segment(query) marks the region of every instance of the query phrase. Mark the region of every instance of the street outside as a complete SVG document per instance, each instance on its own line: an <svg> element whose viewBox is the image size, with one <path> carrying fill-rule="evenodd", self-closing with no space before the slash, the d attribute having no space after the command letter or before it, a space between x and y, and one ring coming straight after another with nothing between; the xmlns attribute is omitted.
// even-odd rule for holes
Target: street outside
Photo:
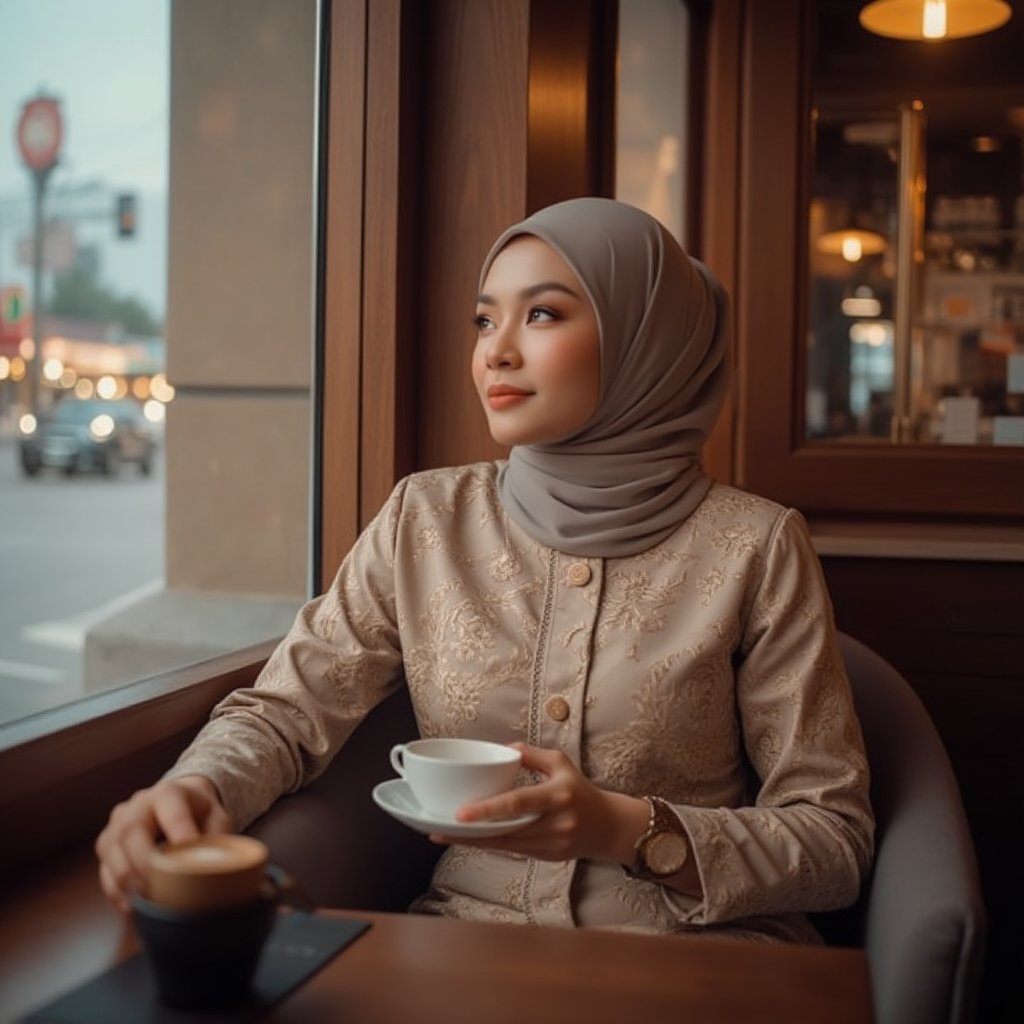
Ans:
<svg viewBox="0 0 1024 1024"><path fill-rule="evenodd" d="M134 466L124 466L116 479L90 474L70 476L47 471L30 480L20 472L17 442L0 436L0 725L83 696L81 670L85 631L91 623L162 585L164 574L164 487L162 458L158 458L152 476L142 476Z"/></svg>

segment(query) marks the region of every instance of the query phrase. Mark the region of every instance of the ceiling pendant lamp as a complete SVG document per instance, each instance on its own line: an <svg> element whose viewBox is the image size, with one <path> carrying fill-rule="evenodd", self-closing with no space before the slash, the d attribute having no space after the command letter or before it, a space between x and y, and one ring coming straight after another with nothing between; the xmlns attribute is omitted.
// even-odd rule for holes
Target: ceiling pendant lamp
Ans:
<svg viewBox="0 0 1024 1024"><path fill-rule="evenodd" d="M860 10L859 21L864 28L876 34L894 39L936 41L959 38L986 33L1000 27L1010 19L1012 11L1006 0L873 0Z"/></svg>
<svg viewBox="0 0 1024 1024"><path fill-rule="evenodd" d="M822 253L842 256L847 262L856 263L864 256L875 255L885 251L888 243L884 236L876 232L862 228L853 223L845 227L823 234L817 240L817 248Z"/></svg>

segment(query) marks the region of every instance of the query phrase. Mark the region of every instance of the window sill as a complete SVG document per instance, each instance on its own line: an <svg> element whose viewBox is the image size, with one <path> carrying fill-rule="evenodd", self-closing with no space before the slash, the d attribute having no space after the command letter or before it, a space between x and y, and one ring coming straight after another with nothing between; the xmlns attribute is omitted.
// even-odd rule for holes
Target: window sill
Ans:
<svg viewBox="0 0 1024 1024"><path fill-rule="evenodd" d="M9 830L0 849L0 869L10 869L46 858L97 835L113 805L140 787L151 784L167 769L205 721L214 704L233 689L251 684L278 641L271 641L88 697L0 727L0 820L19 823L17 829Z"/></svg>
<svg viewBox="0 0 1024 1024"><path fill-rule="evenodd" d="M1024 562L1024 528L971 524L813 520L809 524L814 546L820 557L843 557L975 561Z"/></svg>

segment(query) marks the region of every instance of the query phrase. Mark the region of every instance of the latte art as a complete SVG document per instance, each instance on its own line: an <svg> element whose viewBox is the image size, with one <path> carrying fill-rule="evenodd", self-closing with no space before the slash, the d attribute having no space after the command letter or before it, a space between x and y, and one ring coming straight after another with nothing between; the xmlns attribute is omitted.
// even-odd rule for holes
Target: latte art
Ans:
<svg viewBox="0 0 1024 1024"><path fill-rule="evenodd" d="M264 882L268 852L263 843L249 837L236 835L203 836L184 844L160 846L151 854L147 895L152 902L181 910L207 910L244 904L257 898Z"/></svg>

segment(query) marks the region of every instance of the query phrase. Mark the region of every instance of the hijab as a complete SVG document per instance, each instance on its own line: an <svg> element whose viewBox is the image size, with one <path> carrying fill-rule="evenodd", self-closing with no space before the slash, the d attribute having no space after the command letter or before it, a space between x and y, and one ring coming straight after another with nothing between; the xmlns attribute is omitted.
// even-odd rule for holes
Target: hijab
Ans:
<svg viewBox="0 0 1024 1024"><path fill-rule="evenodd" d="M602 198L576 198L546 208L504 231L492 246L481 271L481 289L494 258L514 238L527 233L549 244L575 272L595 310L600 331L601 381L597 407L588 421L570 435L547 443L514 446L498 474L500 499L509 516L535 540L565 553L586 557L623 557L643 552L670 536L697 507L713 483L701 468L700 451L720 409L728 378L728 300L721 285L708 268L688 255L658 221L633 206Z"/></svg>

